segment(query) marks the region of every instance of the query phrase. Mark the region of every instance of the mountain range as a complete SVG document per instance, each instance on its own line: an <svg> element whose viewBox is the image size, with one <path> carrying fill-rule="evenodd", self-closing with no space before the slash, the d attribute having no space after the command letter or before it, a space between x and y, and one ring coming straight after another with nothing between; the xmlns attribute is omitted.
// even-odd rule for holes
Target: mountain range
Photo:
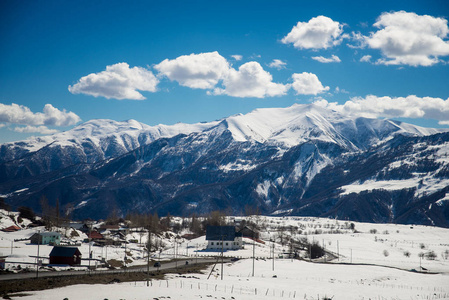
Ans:
<svg viewBox="0 0 449 300"><path fill-rule="evenodd" d="M219 209L238 215L250 208L264 214L314 216L371 222L389 222L407 224L423 224L449 227L449 131L422 127L395 121L349 116L314 104L304 105L297 104L290 107L258 109L244 115L239 114L208 123L147 126L134 120L122 122L107 120L91 120L66 132L0 145L0 193L12 207L27 206L39 211L39 199L44 195L53 206L58 198L60 206L77 218L105 218L112 213L143 212L180 215L202 214Z"/></svg>

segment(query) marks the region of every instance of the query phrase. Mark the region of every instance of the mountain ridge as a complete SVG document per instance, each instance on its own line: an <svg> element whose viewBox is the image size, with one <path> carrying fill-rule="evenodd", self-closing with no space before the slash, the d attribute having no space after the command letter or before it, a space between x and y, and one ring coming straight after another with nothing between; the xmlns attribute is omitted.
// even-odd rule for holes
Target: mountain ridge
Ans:
<svg viewBox="0 0 449 300"><path fill-rule="evenodd" d="M263 213L270 214L281 212L300 215L307 214L345 218L352 218L356 221L411 221L402 214L397 215L391 210L397 203L405 203L412 198L410 205L414 205L426 197L431 197L434 208L421 208L413 222L449 226L449 204L444 195L432 198L433 194L443 193L449 185L449 175L445 168L449 168L449 135L445 130L426 128L399 122L348 116L314 105L297 105L286 108L259 109L244 115L237 115L207 123L148 126L133 120L122 122L95 120L87 122L62 135L67 139L42 138L54 141L35 151L29 151L34 145L21 142L0 145L0 154L19 146L18 158L0 161L0 192L13 205L28 205L38 210L39 198L45 195L52 203L58 198L63 204L75 207L73 213L78 216L104 217L113 210L125 213L133 210L177 214L204 213L216 209L230 209L235 213L243 213L245 206L258 206ZM409 179L408 185L391 188L392 179L403 185ZM350 202L361 210L352 211ZM427 211L439 210L430 217ZM70 141L77 133L81 139ZM105 131L99 128L106 123ZM402 191L405 196L396 195Z"/></svg>

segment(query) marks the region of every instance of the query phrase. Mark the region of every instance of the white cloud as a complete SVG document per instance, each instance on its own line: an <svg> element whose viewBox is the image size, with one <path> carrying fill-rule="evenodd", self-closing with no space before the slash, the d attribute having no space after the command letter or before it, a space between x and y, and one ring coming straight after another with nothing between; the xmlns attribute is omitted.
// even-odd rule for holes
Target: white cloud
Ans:
<svg viewBox="0 0 449 300"><path fill-rule="evenodd" d="M14 124L31 125L38 125L61 126L70 126L75 124L81 121L80 117L72 112L68 112L64 109L62 111L54 107L50 104L47 104L44 106L43 113L40 112L34 113L26 106L20 105L13 103L11 105L7 105L0 103L0 122L10 123Z"/></svg>
<svg viewBox="0 0 449 300"><path fill-rule="evenodd" d="M230 68L229 64L225 58L215 51L215 52L204 53L181 56L173 60L166 59L154 67L157 70L163 75L173 81L177 81L180 85L192 88L206 89L210 89L214 88L218 81L226 75Z"/></svg>
<svg viewBox="0 0 449 300"><path fill-rule="evenodd" d="M208 89L208 95L227 95L235 97L255 97L260 98L284 95L289 90L289 85L274 83L271 74L265 71L259 63L253 61L244 64L237 70L231 67L230 63L222 56L217 52L212 52L208 53L193 54L186 56L181 56L175 59L171 60L166 59L155 67L162 75L176 81L181 85L193 88Z"/></svg>
<svg viewBox="0 0 449 300"><path fill-rule="evenodd" d="M118 63L106 67L106 70L99 73L92 73L81 78L75 85L67 87L69 91L74 94L86 94L96 97L100 96L108 99L112 98L120 100L124 99L139 100L147 99L137 90L142 91L155 92L159 80L154 76L152 72L144 68L138 67L130 68L127 63Z"/></svg>
<svg viewBox="0 0 449 300"><path fill-rule="evenodd" d="M304 72L300 74L295 72L292 76L293 82L292 87L296 92L296 94L309 95L316 95L325 92L329 90L328 86L324 87L315 74L311 73Z"/></svg>
<svg viewBox="0 0 449 300"><path fill-rule="evenodd" d="M0 128L2 128L6 126L6 124L0 124Z"/></svg>
<svg viewBox="0 0 449 300"><path fill-rule="evenodd" d="M238 70L232 69L234 68L229 69L228 75L223 80L224 89L216 88L211 94L219 95L224 94L236 97L253 97L260 98L285 95L289 88L289 85L285 85L273 82L271 73L265 71L259 63L253 61L243 64Z"/></svg>
<svg viewBox="0 0 449 300"><path fill-rule="evenodd" d="M379 49L385 57L378 60L377 63L387 65L430 66L439 62L439 57L449 55L449 42L446 40L449 30L446 19L441 18L437 18L427 15L420 15L403 11L398 12L384 13L379 17L374 25L379 30L364 38L367 46L373 49Z"/></svg>
<svg viewBox="0 0 449 300"><path fill-rule="evenodd" d="M292 43L296 49L325 49L340 44L342 40L343 25L325 16L319 16L309 20L309 22L298 22L296 26L293 27L290 33L280 41L285 44Z"/></svg>
<svg viewBox="0 0 449 300"><path fill-rule="evenodd" d="M270 64L268 64L269 67L279 69L277 70L283 69L285 68L287 64L283 61L278 59L274 59Z"/></svg>
<svg viewBox="0 0 449 300"><path fill-rule="evenodd" d="M28 125L24 127L16 127L15 126L14 131L22 133L32 133L49 134L53 134L59 132L58 130L54 129L49 129L48 127L44 126L32 126Z"/></svg>
<svg viewBox="0 0 449 300"><path fill-rule="evenodd" d="M349 115L354 115L373 118L381 117L392 118L402 117L407 118L425 118L438 120L440 124L449 125L449 98L445 100L440 98L426 97L418 97L414 95L410 95L406 97L398 97L394 98L386 96L381 97L369 95L364 98L358 97L352 99L343 104L334 103L330 103L325 100L320 100L315 103Z"/></svg>
<svg viewBox="0 0 449 300"><path fill-rule="evenodd" d="M337 93L342 93L349 94L349 92L344 89L341 89L337 86L334 91L334 93L335 93L339 94Z"/></svg>
<svg viewBox="0 0 449 300"><path fill-rule="evenodd" d="M364 55L360 60L360 62L370 62L372 57L371 55Z"/></svg>
<svg viewBox="0 0 449 300"><path fill-rule="evenodd" d="M337 63L341 62L340 58L338 56L334 55L333 54L330 58L326 58L322 56L318 56L314 57L311 58L322 63L330 63L337 62Z"/></svg>
<svg viewBox="0 0 449 300"><path fill-rule="evenodd" d="M233 58L237 61L238 61L242 60L243 56L241 55L231 55L232 59Z"/></svg>

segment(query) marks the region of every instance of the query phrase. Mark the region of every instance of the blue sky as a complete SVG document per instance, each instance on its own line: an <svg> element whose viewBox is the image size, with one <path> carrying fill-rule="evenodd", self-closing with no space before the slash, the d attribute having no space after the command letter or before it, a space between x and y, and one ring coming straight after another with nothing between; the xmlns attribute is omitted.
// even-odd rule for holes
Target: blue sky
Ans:
<svg viewBox="0 0 449 300"><path fill-rule="evenodd" d="M63 131L88 120L104 118L120 121L134 119L149 125L209 121L263 107L286 107L296 103L315 103L335 109L347 114L396 119L427 127L449 127L449 43L448 34L449 4L445 1L228 1L218 3L207 1L15 1L0 1L0 143L19 140L32 136Z"/></svg>

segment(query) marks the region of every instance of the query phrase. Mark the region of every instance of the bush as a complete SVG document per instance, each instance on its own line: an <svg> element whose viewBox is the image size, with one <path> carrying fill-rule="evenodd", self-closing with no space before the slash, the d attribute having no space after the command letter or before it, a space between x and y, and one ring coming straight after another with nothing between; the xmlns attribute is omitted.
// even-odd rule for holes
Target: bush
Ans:
<svg viewBox="0 0 449 300"><path fill-rule="evenodd" d="M449 257L449 251L447 248L442 254L443 259L447 260Z"/></svg>
<svg viewBox="0 0 449 300"><path fill-rule="evenodd" d="M437 257L436 253L433 251L428 251L425 255L426 259L429 260L435 260Z"/></svg>
<svg viewBox="0 0 449 300"><path fill-rule="evenodd" d="M383 253L384 256L387 257L389 256L389 252L386 250L384 250Z"/></svg>
<svg viewBox="0 0 449 300"><path fill-rule="evenodd" d="M318 243L319 242L314 242L313 244L309 245L310 249L309 248L311 259L313 259L321 257L325 255L325 251L324 250Z"/></svg>
<svg viewBox="0 0 449 300"><path fill-rule="evenodd" d="M409 251L405 250L407 251L403 251L405 252L403 253L405 257L410 257L410 255L411 255Z"/></svg>
<svg viewBox="0 0 449 300"><path fill-rule="evenodd" d="M377 233L377 229L370 229L370 233L372 234L376 234Z"/></svg>
<svg viewBox="0 0 449 300"><path fill-rule="evenodd" d="M19 215L21 218L25 218L31 221L34 221L35 219L35 214L31 208L23 206L22 206L18 208Z"/></svg>

